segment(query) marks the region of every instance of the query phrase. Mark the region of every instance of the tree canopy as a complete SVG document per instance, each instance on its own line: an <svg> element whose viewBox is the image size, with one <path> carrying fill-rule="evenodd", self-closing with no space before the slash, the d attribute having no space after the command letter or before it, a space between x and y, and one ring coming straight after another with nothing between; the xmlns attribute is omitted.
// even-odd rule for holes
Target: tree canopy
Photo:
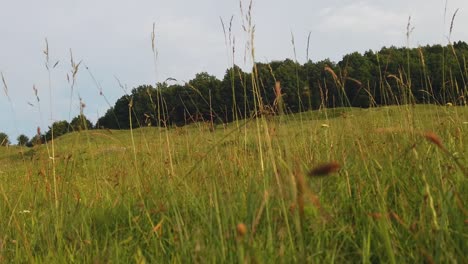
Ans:
<svg viewBox="0 0 468 264"><path fill-rule="evenodd" d="M134 88L130 94L122 96L98 121L96 126L114 129L126 129L130 127L169 125L182 125L198 121L228 122L238 118L246 118L256 113L259 101L266 106L274 106L276 96L274 89L277 80L281 83L282 100L286 112L297 112L326 107L339 107L343 106L364 107L409 103L466 104L468 72L466 62L468 54L468 44L460 41L447 46L436 45L411 48L383 47L378 53L370 50L363 54L356 52L346 55L337 63L327 60L315 62L309 61L303 65L290 59L268 63L257 63L249 74L237 66L227 69L222 81L205 72L197 74L195 78L184 84L159 83L155 86L145 85Z"/></svg>
<svg viewBox="0 0 468 264"><path fill-rule="evenodd" d="M22 134L17 137L18 145L21 146L26 146L29 141L29 139L26 135Z"/></svg>
<svg viewBox="0 0 468 264"><path fill-rule="evenodd" d="M322 108L341 107L368 107L410 103L451 104L466 105L468 93L467 83L468 79L468 44L462 40L446 46L438 45L430 45L414 48L384 47L378 51L354 52L346 55L337 63L328 59L315 62L310 60L303 64L290 59L265 63L256 63L250 72L246 72L236 65L226 70L222 80L205 72L198 73L193 79L185 83L174 83L162 82L155 85L141 85L132 89L130 93L121 96L107 112L99 118L94 126L82 113L69 122L65 120L54 122L44 135L35 135L26 145L39 144L52 138L52 127L55 137L74 131L97 128L120 129L136 128L145 126L182 125L199 122L222 123L255 116L270 108L273 112L292 113ZM0 132L0 142L4 145L9 144L8 137ZM17 140L21 144L28 141L26 137Z"/></svg>
<svg viewBox="0 0 468 264"><path fill-rule="evenodd" d="M0 132L0 146L8 146L10 143L9 138L7 134L3 132Z"/></svg>
<svg viewBox="0 0 468 264"><path fill-rule="evenodd" d="M93 125L92 122L83 115L78 115L71 120L70 124L69 124L73 132L74 131L80 131L84 130L93 129Z"/></svg>

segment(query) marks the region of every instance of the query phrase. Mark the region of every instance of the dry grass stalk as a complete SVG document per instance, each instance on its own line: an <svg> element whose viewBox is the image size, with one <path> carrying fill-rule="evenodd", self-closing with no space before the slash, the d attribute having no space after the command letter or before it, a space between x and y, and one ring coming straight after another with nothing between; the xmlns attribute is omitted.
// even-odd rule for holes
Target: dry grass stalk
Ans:
<svg viewBox="0 0 468 264"><path fill-rule="evenodd" d="M406 223L405 223L399 215L392 211L390 213L390 217L396 221L400 224L405 227L407 227Z"/></svg>
<svg viewBox="0 0 468 264"><path fill-rule="evenodd" d="M423 68L424 70L426 65L425 62L425 58L421 47L419 47L418 50L419 55L421 60L421 64Z"/></svg>
<svg viewBox="0 0 468 264"><path fill-rule="evenodd" d="M283 100L282 95L283 97L281 85L280 81L276 81L275 84L274 92L275 94L275 99L273 104L275 108L276 110L277 108L278 113L282 115L284 113L283 104Z"/></svg>
<svg viewBox="0 0 468 264"><path fill-rule="evenodd" d="M297 167L294 173L296 184L297 191L296 196L296 203L291 205L289 209L293 211L298 208L300 218L302 223L304 221L305 215L304 209L306 200L312 204L319 212L323 218L330 221L331 217L324 209L321 205L319 197L315 194L313 192L310 188L307 187L303 174Z"/></svg>
<svg viewBox="0 0 468 264"><path fill-rule="evenodd" d="M280 99L282 95L281 91L282 89L281 90L281 85L280 81L276 81L275 84L275 102L278 102Z"/></svg>
<svg viewBox="0 0 468 264"><path fill-rule="evenodd" d="M423 132L423 136L430 142L435 145L440 149L447 155L453 159L453 160L460 169L465 176L468 177L468 169L452 154L451 154L443 144L442 141L438 135L433 132L429 131L424 133Z"/></svg>
<svg viewBox="0 0 468 264"><path fill-rule="evenodd" d="M4 76L3 73L0 74L1 76L4 88L4 92L7 97L9 98L8 89L8 87Z"/></svg>
<svg viewBox="0 0 468 264"><path fill-rule="evenodd" d="M382 218L382 214L378 212L370 212L372 213L367 213L368 216L373 218L374 219L380 219Z"/></svg>
<svg viewBox="0 0 468 264"><path fill-rule="evenodd" d="M454 21L457 14L459 10L459 8L457 8L452 17L450 26L449 35L449 41L450 43L450 38L453 31Z"/></svg>
<svg viewBox="0 0 468 264"><path fill-rule="evenodd" d="M407 41L409 42L409 38L414 29L414 28L411 24L411 16L408 17L407 28L406 26L407 32L406 30ZM409 47L409 43L408 44Z"/></svg>
<svg viewBox="0 0 468 264"><path fill-rule="evenodd" d="M327 73L328 71L332 76L335 82L339 84L340 86L341 84L341 83L337 75L332 68L327 65L327 67L326 65L324 69Z"/></svg>
<svg viewBox="0 0 468 264"><path fill-rule="evenodd" d="M403 85L403 81L402 78L399 77L393 74L389 74L388 76L387 74L387 78L391 78L395 80L396 81L398 85Z"/></svg>
<svg viewBox="0 0 468 264"><path fill-rule="evenodd" d="M261 205L252 224L251 233L251 237L253 237L253 236L256 232L257 227L260 222L261 217L263 213L264 209L266 205L267 200L269 199L269 195L268 191L265 191L264 193L264 197Z"/></svg>
<svg viewBox="0 0 468 264"><path fill-rule="evenodd" d="M299 215L302 222L304 218L304 195L306 187L305 182L303 175L299 170L300 169L296 169L294 173L295 178L296 182L297 194L296 201L297 207L298 205Z"/></svg>
<svg viewBox="0 0 468 264"><path fill-rule="evenodd" d="M159 223L152 228L152 232L156 234L157 234L158 237L161 237L162 235L162 226L164 219L162 219Z"/></svg>
<svg viewBox="0 0 468 264"><path fill-rule="evenodd" d="M354 78L348 77L346 77L346 80L348 80L352 81L357 84L357 85L361 87L362 86L362 82Z"/></svg>

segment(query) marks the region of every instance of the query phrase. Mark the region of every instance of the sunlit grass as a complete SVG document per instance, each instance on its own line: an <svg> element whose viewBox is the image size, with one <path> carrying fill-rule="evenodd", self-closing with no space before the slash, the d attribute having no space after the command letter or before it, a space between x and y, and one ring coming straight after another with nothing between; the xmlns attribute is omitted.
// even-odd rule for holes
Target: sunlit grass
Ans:
<svg viewBox="0 0 468 264"><path fill-rule="evenodd" d="M331 109L271 118L259 126L267 125L268 137L257 138L257 125L253 119L218 128L213 132L203 123L168 130L174 170L172 174L165 137L158 137L165 130L160 128L142 128L133 130L134 148L128 131L99 130L76 132L58 138L55 142L55 155L59 210L55 209L51 162L44 145L31 148L0 148L0 227L0 258L5 261L118 262L221 262L225 261L270 262L415 262L432 261L437 262L466 261L466 223L467 177L454 161L466 164L468 126L464 123L468 114L467 107L399 106L370 109ZM307 177L315 166L335 160L341 169L327 176ZM424 136L427 131L435 133L452 158ZM299 173L304 176L301 201L296 195ZM262 167L259 161L260 151L265 159ZM276 172L272 166L271 160L275 160Z"/></svg>

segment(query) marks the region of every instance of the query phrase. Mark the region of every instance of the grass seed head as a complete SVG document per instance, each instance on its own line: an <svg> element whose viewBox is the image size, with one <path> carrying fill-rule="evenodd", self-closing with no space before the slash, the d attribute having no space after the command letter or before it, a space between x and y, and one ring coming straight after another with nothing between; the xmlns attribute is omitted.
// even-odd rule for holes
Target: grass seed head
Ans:
<svg viewBox="0 0 468 264"><path fill-rule="evenodd" d="M275 84L275 97L278 99L282 94L282 90L280 81L276 81Z"/></svg>
<svg viewBox="0 0 468 264"><path fill-rule="evenodd" d="M331 162L322 164L317 166L311 170L308 174L310 177L319 176L325 176L336 172L341 168L340 164L334 161Z"/></svg>
<svg viewBox="0 0 468 264"><path fill-rule="evenodd" d="M424 132L424 137L430 142L434 144L439 148L443 150L445 150L445 148L442 143L442 141L438 135L433 132L428 131L430 132Z"/></svg>
<svg viewBox="0 0 468 264"><path fill-rule="evenodd" d="M237 229L237 235L242 238L243 237L245 236L247 232L247 228L245 224L244 223L241 223L237 224L236 231Z"/></svg>

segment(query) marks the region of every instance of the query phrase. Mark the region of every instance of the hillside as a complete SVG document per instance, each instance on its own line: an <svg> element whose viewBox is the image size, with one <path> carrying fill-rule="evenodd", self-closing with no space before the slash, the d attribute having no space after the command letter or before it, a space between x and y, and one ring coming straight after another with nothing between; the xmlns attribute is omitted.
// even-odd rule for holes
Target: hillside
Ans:
<svg viewBox="0 0 468 264"><path fill-rule="evenodd" d="M466 262L466 239L468 188L466 170L468 150L468 108L462 106L404 105L364 109L358 108L325 109L281 116L264 116L217 126L214 130L204 122L181 127L162 128L150 127L131 130L92 130L65 134L52 142L32 148L0 147L0 260L28 261L93 262L212 262L348 262Z"/></svg>

